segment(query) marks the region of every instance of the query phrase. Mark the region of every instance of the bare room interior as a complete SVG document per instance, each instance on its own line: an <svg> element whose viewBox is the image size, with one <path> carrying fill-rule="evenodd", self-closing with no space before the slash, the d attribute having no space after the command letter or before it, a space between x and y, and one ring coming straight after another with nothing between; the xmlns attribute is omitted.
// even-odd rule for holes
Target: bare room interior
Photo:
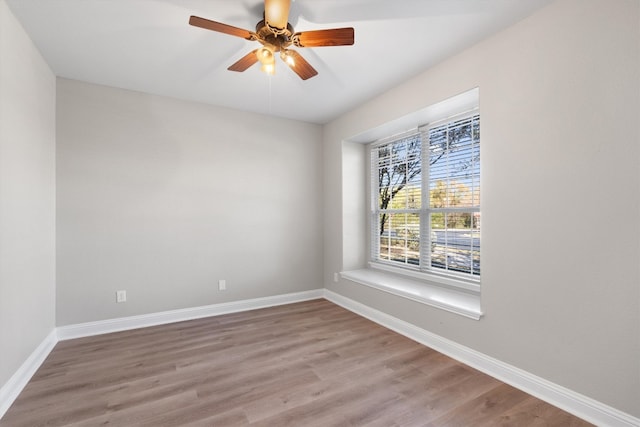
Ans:
<svg viewBox="0 0 640 427"><path fill-rule="evenodd" d="M242 2L218 0L0 0L0 426L188 425L316 426L640 426L640 12L639 0L253 0Z"/></svg>

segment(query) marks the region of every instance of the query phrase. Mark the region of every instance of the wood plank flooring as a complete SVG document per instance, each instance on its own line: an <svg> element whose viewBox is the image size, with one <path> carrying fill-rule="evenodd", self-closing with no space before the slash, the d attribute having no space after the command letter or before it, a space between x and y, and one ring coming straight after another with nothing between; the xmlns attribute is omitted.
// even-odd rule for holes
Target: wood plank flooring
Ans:
<svg viewBox="0 0 640 427"><path fill-rule="evenodd" d="M586 422L325 300L307 302L61 342L57 345L0 422L1 427L47 426L307 426L586 426Z"/></svg>

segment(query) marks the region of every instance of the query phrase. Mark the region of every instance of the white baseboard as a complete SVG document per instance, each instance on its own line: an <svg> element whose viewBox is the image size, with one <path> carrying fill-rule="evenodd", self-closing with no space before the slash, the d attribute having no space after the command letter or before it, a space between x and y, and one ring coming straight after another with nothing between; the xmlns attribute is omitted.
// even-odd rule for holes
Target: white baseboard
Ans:
<svg viewBox="0 0 640 427"><path fill-rule="evenodd" d="M0 419L3 416L51 351L58 341L150 326L275 306L310 300L324 298L347 309L464 363L599 426L624 427L640 427L640 419L493 358L350 299L326 289L318 289L310 291L197 307L60 327L50 333L9 380L0 390Z"/></svg>
<svg viewBox="0 0 640 427"><path fill-rule="evenodd" d="M1 419L27 384L31 378L47 357L57 342L56 330L54 329L49 334L24 362L6 383L0 389L0 419Z"/></svg>
<svg viewBox="0 0 640 427"><path fill-rule="evenodd" d="M251 299L184 309L149 314L59 327L52 331L34 351L0 390L0 419L2 418L31 378L47 357L58 341L133 329L231 313L270 307L304 301L324 298L323 288L309 291Z"/></svg>
<svg viewBox="0 0 640 427"><path fill-rule="evenodd" d="M281 305L310 300L323 298L323 288L314 290L245 300L160 312L86 323L57 327L57 335L59 340L64 340L134 329L219 315Z"/></svg>
<svg viewBox="0 0 640 427"><path fill-rule="evenodd" d="M437 335L404 321L345 297L329 290L325 289L323 294L326 299L351 311L451 357L461 362L564 410L599 426L624 427L640 427L640 419L573 391L474 350Z"/></svg>

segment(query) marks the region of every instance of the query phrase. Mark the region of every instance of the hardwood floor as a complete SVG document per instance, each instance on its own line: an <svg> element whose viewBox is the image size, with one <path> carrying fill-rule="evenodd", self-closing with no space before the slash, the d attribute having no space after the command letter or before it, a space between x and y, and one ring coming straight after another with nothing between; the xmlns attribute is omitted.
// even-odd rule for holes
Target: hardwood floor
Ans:
<svg viewBox="0 0 640 427"><path fill-rule="evenodd" d="M279 426L583 426L588 423L323 299L295 304L61 342L55 348L0 422L1 427L40 426Z"/></svg>

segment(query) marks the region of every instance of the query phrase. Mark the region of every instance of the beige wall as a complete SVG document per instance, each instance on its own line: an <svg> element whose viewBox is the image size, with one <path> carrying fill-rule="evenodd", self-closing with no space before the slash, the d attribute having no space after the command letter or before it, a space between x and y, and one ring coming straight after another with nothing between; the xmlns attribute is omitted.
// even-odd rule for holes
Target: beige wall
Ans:
<svg viewBox="0 0 640 427"><path fill-rule="evenodd" d="M57 104L57 207L57 325L65 325L322 288L322 151L320 126L67 80L59 78ZM115 303L115 290L127 290L128 303ZM218 291L218 279L226 279L227 291Z"/></svg>
<svg viewBox="0 0 640 427"><path fill-rule="evenodd" d="M352 111L325 127L325 285L331 290L636 416L640 416L640 272L638 264L640 257L640 172L639 163L640 63L639 2L635 0L560 0L513 26ZM478 322L344 280L334 285L333 272L364 265L366 255L366 208L361 184L365 163L353 161L358 149L346 139L475 87L479 87L482 128L482 307L486 315Z"/></svg>
<svg viewBox="0 0 640 427"><path fill-rule="evenodd" d="M55 77L3 0L0 0L0 388L7 382L18 368L55 327L55 297Z"/></svg>

